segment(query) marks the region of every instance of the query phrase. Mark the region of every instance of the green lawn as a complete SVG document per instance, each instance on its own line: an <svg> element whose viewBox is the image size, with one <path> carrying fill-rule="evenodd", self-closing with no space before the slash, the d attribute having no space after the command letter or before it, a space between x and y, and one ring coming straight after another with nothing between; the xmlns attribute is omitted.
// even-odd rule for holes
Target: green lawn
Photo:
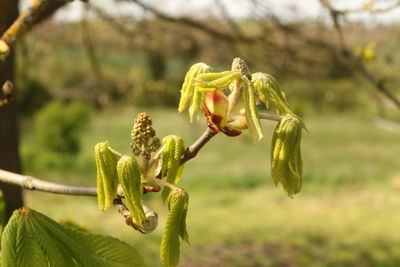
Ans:
<svg viewBox="0 0 400 267"><path fill-rule="evenodd" d="M281 187L276 188L271 182L269 166L270 141L274 122L263 122L265 137L261 143L253 144L247 134L234 138L218 135L199 153L198 157L186 165L181 185L190 195L188 222L191 246L183 245L182 266L396 266L400 261L400 215L398 211L400 206L400 134L386 131L376 127L373 119L367 116L343 114L339 115L315 115L305 118L309 134L305 133L302 147L304 166L304 182L302 192L292 199L285 196ZM64 156L54 160L45 155L37 155L36 164L31 163L32 158L25 155L32 150L34 136L24 136L22 149L25 165L30 167L27 172L43 179L76 184L95 184L93 147L98 141L108 140L117 149L124 153L129 153L130 132L133 118L143 109L119 107L95 115L82 138L82 152L76 156ZM26 192L26 198L28 206L59 220L72 220L94 232L111 235L127 241L140 251L150 266L159 266L158 248L166 213L158 195L146 196L146 203L160 214L160 227L153 233L145 236L125 226L122 217L113 209L101 215L94 198L59 196L36 192ZM205 128L203 121L189 125L186 114L178 115L176 110L145 108L152 117L159 137L171 134L181 135L189 144L195 140Z"/></svg>

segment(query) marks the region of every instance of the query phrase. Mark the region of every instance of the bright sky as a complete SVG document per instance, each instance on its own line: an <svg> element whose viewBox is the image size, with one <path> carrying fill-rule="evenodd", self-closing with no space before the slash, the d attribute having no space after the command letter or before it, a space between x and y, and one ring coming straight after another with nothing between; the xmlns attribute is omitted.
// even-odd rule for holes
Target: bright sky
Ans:
<svg viewBox="0 0 400 267"><path fill-rule="evenodd" d="M270 10L280 18L286 18L287 20L296 19L312 19L319 18L326 19L326 15L318 0L259 0L255 1L249 0L217 0L221 1L230 15L235 18L245 18L251 16L255 10L261 13L263 7L259 6L255 7L253 2L263 3L264 8ZM168 0L164 1L156 0L144 0L144 2L156 7L163 12L176 16L189 15L195 18L214 16L218 16L218 8L215 7L215 0ZM142 10L132 3L128 2L116 4L116 0L91 0L91 3L105 8L111 14L140 17L144 16ZM379 14L358 14L349 16L349 19L371 23L400 23L400 8L390 12ZM79 1L74 1L57 13L56 19L63 21L79 20L83 14L84 4ZM331 0L335 7L340 8L359 7L367 0ZM21 8L25 8L33 0L24 0ZM393 3L394 0L379 0L385 3Z"/></svg>

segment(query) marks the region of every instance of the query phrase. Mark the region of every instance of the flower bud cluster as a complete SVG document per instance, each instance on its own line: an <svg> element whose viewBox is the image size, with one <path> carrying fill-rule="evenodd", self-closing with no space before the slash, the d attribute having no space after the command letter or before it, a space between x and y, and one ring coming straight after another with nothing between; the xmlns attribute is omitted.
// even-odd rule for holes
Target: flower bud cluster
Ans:
<svg viewBox="0 0 400 267"><path fill-rule="evenodd" d="M250 72L247 65L243 59L239 58L235 58L232 63L232 67L231 70L234 71L240 72L242 75L251 80Z"/></svg>
<svg viewBox="0 0 400 267"><path fill-rule="evenodd" d="M141 156L149 161L151 157L151 153L155 152L159 149L161 145L160 143L160 139L156 137L156 133L152 126L152 121L150 117L145 113L139 113L137 117L134 121L134 126L131 133L131 137L132 141L131 146L133 155L137 156Z"/></svg>

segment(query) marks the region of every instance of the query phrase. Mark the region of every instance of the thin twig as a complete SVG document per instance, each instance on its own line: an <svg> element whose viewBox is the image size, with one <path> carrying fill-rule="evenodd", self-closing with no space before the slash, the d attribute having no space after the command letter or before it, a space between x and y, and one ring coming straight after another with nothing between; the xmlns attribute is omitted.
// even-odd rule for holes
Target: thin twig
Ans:
<svg viewBox="0 0 400 267"><path fill-rule="evenodd" d="M0 169L0 181L5 183L17 185L26 189L46 192L58 194L72 195L93 196L97 196L97 190L96 186L79 186L67 185L49 182L38 179L34 177L30 176L23 175L11 172Z"/></svg>
<svg viewBox="0 0 400 267"><path fill-rule="evenodd" d="M7 171L0 169L0 182L17 185L21 187L29 190L33 190L51 193L69 195L92 196L97 196L97 190L96 186L80 186L68 185L50 182L45 181L31 176L23 175ZM182 164L195 157L200 150L216 133L207 128L207 130L199 138L196 142L186 149L184 156L181 160L181 164ZM110 149L113 153L121 157L123 155L114 149ZM122 197L122 192L118 192L117 195L118 197Z"/></svg>
<svg viewBox="0 0 400 267"><path fill-rule="evenodd" d="M218 133L211 130L211 129L207 127L207 130L190 146L186 149L184 154L181 160L181 164L183 164L196 156L202 147L213 137Z"/></svg>
<svg viewBox="0 0 400 267"><path fill-rule="evenodd" d="M340 16L345 15L345 13L334 9L328 0L320 0L321 3L329 12L339 39L339 44L341 48L341 55L351 63L356 71L360 72L375 88L377 90L381 92L399 108L400 108L400 101L386 86L383 81L370 71L368 69L362 60L362 59L354 55L346 45L345 40L339 18Z"/></svg>
<svg viewBox="0 0 400 267"><path fill-rule="evenodd" d="M120 158L123 157L123 154L116 150L110 147L107 148L112 152L112 153Z"/></svg>
<svg viewBox="0 0 400 267"><path fill-rule="evenodd" d="M130 0L145 10L149 11L159 18L163 20L175 23L180 23L187 26L200 30L221 40L229 42L234 42L238 41L250 43L255 41L264 40L266 36L259 35L261 36L250 37L240 34L236 36L216 29L212 27L207 26L207 25L185 17L176 18L163 13L151 6L146 4L139 0Z"/></svg>
<svg viewBox="0 0 400 267"><path fill-rule="evenodd" d="M281 120L283 116L279 115L271 114L264 113L260 113L259 115L260 119L270 120L275 121L279 121L277 122L281 121Z"/></svg>
<svg viewBox="0 0 400 267"><path fill-rule="evenodd" d="M164 180L157 178L149 178L144 181L146 182L152 182L162 185L166 186L173 190L181 190L180 188Z"/></svg>

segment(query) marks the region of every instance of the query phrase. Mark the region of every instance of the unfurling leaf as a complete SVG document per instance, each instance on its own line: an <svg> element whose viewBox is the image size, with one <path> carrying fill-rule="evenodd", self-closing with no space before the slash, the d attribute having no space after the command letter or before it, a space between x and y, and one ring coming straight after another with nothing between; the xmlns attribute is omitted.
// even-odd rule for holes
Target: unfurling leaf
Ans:
<svg viewBox="0 0 400 267"><path fill-rule="evenodd" d="M184 142L182 138L178 136L174 135L170 135L163 138L162 142L164 147L163 150L163 159L162 170L161 172L163 176L166 175L166 181L173 184L178 184L183 171L184 166L179 164L180 162L185 150ZM165 202L170 192L170 188L164 187L162 193L162 197Z"/></svg>
<svg viewBox="0 0 400 267"><path fill-rule="evenodd" d="M198 63L191 66L185 77L185 79L181 89L181 96L178 110L181 112L186 109L188 103L191 99L190 110L190 120L192 121L193 117L196 112L200 111L202 105L203 97L203 93L195 89L195 79L201 74L211 72L212 68L206 64L202 63Z"/></svg>
<svg viewBox="0 0 400 267"><path fill-rule="evenodd" d="M117 157L109 150L110 146L109 142L105 141L96 145L94 150L95 152L95 156L97 172L97 191L98 205L100 210L103 211L107 210L112 204L117 192L118 181L117 172Z"/></svg>
<svg viewBox="0 0 400 267"><path fill-rule="evenodd" d="M270 103L278 112L280 114L284 115L289 114L293 115L294 114L291 110L282 91L280 89L277 82L274 77L270 75L265 73L259 72L252 74L252 81L255 89L261 101L267 105Z"/></svg>
<svg viewBox="0 0 400 267"><path fill-rule="evenodd" d="M42 214L27 208L23 208L14 212L7 225L4 230L1 243L1 256L2 266L7 267L44 267L55 266L59 267L82 266L108 266L123 267L136 266L141 267L146 265L141 258L137 251L125 243L114 238L105 236L97 235L63 226Z"/></svg>
<svg viewBox="0 0 400 267"><path fill-rule="evenodd" d="M202 88L218 88L220 89L228 87L233 81L241 77L242 76L240 72L232 71L223 71L225 72L215 73L207 73L200 75L195 79L196 81L196 86Z"/></svg>
<svg viewBox="0 0 400 267"><path fill-rule="evenodd" d="M271 172L273 181L277 185L281 183L288 196L291 197L296 193L300 192L302 183L302 167L301 150L300 146L302 133L302 123L295 117L288 115L283 117L276 127L274 131L271 150Z"/></svg>
<svg viewBox="0 0 400 267"><path fill-rule="evenodd" d="M254 88L252 84L246 79L243 81L245 82L244 95L245 113L248 129L249 127L249 132L254 142L256 142L262 139L263 135L259 117L259 115L256 103Z"/></svg>
<svg viewBox="0 0 400 267"><path fill-rule="evenodd" d="M169 198L169 212L166 223L161 243L160 254L161 260L164 265L168 267L176 266L179 262L180 250L180 241L179 237L189 243L189 239L186 227L186 218L188 206L188 202L189 198L187 193L183 190L176 190L172 192Z"/></svg>
<svg viewBox="0 0 400 267"><path fill-rule="evenodd" d="M135 223L139 228L143 227L145 220L145 214L142 205L143 186L142 185L140 168L137 163L135 158L128 155L124 155L118 162L117 166L117 170L119 181L123 189L124 194L126 202L131 212L131 215Z"/></svg>

